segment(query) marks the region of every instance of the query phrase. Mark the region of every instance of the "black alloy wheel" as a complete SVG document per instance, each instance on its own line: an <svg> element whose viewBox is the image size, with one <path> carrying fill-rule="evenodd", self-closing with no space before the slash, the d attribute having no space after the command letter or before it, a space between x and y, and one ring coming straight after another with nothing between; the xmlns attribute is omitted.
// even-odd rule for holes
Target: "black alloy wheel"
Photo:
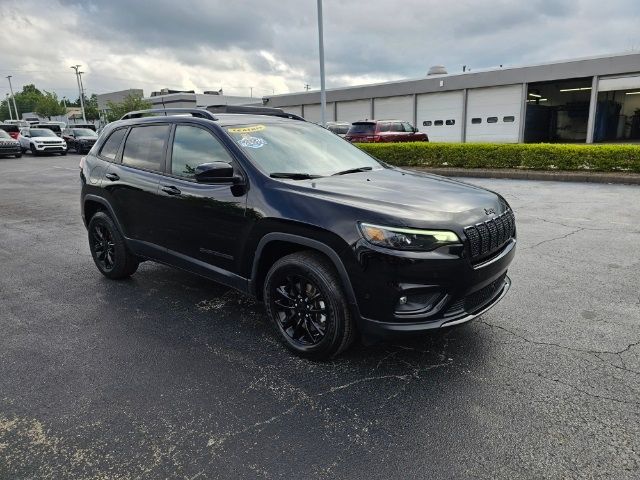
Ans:
<svg viewBox="0 0 640 480"><path fill-rule="evenodd" d="M100 272L105 276L111 279L122 279L131 276L137 269L139 265L140 259L131 253L128 249L124 238L109 215L103 211L98 211L91 217L88 227L88 237L90 250L95 264Z"/></svg>
<svg viewBox="0 0 640 480"><path fill-rule="evenodd" d="M314 360L325 360L337 356L352 344L356 335L356 329L343 284L333 264L326 256L314 251L300 251L282 257L271 266L265 278L263 288L263 298L267 312L279 338L286 347L298 355Z"/></svg>
<svg viewBox="0 0 640 480"><path fill-rule="evenodd" d="M113 269L115 258L115 245L110 231L103 224L99 224L94 225L91 232L91 236L93 243L93 251L95 255L96 261L102 268L105 271L110 271Z"/></svg>
<svg viewBox="0 0 640 480"><path fill-rule="evenodd" d="M283 332L294 342L303 346L316 345L323 339L326 333L328 318L328 313L325 300L322 293L312 280L301 275L290 274L285 276L275 289L273 297L274 309Z"/></svg>

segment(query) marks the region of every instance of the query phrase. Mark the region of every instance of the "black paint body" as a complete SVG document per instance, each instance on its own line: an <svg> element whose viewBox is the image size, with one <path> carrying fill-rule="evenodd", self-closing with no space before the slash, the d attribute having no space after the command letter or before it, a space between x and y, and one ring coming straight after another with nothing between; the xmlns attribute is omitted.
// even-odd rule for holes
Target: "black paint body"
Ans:
<svg viewBox="0 0 640 480"><path fill-rule="evenodd" d="M481 223L511 210L500 194L442 177L392 168L307 180L274 179L262 174L221 127L231 125L282 123L299 121L273 117L242 115L219 115L218 121L188 117L152 117L121 121L109 125L81 164L83 218L86 224L97 209L107 210L113 217L132 251L139 256L191 271L261 298L263 279L272 263L285 254L304 249L316 249L328 256L338 270L360 331L372 335L417 332L468 321L491 307L504 296L510 284L506 271L515 253L515 233L489 258L478 264L472 261L465 227ZM173 128L165 146L164 171L170 173L171 143L175 124L197 125L215 134L233 157L235 174L243 180L233 185L208 185L162 173L136 169L120 163L124 141L115 160L110 162L98 155L102 144L113 130L143 124L170 124ZM358 228L358 222L409 228L451 230L458 235L463 243L427 252L398 251L375 246L364 240ZM405 294L439 291L438 306L426 313L406 316L396 315L397 300ZM452 307L475 292L489 292L489 297L471 309L455 311Z"/></svg>

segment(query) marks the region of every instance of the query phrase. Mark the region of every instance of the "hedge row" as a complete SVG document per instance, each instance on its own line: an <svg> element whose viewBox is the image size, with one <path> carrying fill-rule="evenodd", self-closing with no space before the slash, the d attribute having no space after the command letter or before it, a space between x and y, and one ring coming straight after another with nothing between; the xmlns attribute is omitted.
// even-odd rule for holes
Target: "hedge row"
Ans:
<svg viewBox="0 0 640 480"><path fill-rule="evenodd" d="M411 142L413 143L358 144L359 147L373 156L387 163L398 166L431 167L492 168L505 168L551 170L580 170L640 172L640 145L581 145L559 144L513 144L437 143Z"/></svg>

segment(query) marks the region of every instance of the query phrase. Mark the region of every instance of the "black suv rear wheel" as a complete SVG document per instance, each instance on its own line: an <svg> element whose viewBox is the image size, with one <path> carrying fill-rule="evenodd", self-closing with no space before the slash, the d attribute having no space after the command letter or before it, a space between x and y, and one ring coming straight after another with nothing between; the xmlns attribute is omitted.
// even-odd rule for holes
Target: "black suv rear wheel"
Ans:
<svg viewBox="0 0 640 480"><path fill-rule="evenodd" d="M264 285L264 299L267 311L280 338L287 348L304 357L319 360L335 357L350 346L355 336L355 328L341 282L334 268L326 258L316 252L299 252L285 256L277 261L268 272Z"/></svg>
<svg viewBox="0 0 640 480"><path fill-rule="evenodd" d="M88 227L88 231L89 245L94 262L102 274L111 279L121 279L129 277L137 270L139 263L138 259L128 251L123 237L118 230L112 219L105 212L96 212L90 220Z"/></svg>

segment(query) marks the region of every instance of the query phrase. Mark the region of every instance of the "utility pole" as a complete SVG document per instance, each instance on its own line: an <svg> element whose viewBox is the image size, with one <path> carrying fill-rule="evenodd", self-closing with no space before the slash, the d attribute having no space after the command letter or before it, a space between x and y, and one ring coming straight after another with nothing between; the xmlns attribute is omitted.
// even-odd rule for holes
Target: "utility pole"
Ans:
<svg viewBox="0 0 640 480"><path fill-rule="evenodd" d="M252 94L253 90L253 87L249 87L250 89L250 97L253 98L253 92Z"/></svg>
<svg viewBox="0 0 640 480"><path fill-rule="evenodd" d="M306 91L309 91L310 90L310 86L309 84L305 84L304 88L305 88Z"/></svg>
<svg viewBox="0 0 640 480"><path fill-rule="evenodd" d="M320 73L321 89L321 125L326 127L326 101L325 78L324 55L323 32L322 0L317 0L318 20L319 48Z"/></svg>
<svg viewBox="0 0 640 480"><path fill-rule="evenodd" d="M6 100L9 111L10 119L13 120L12 109L11 110L10 97L8 93L6 95Z"/></svg>
<svg viewBox="0 0 640 480"><path fill-rule="evenodd" d="M80 98L81 109L84 123L86 123L86 117L85 112L83 95L83 91L81 83L80 73L78 71L79 67L81 67L81 65L76 65L74 66L69 67L73 69L74 69L76 76Z"/></svg>
<svg viewBox="0 0 640 480"><path fill-rule="evenodd" d="M64 96L63 95L62 100L64 106L65 112L65 116L67 119L67 123L68 121L68 112L67 108L66 96Z"/></svg>
<svg viewBox="0 0 640 480"><path fill-rule="evenodd" d="M14 109L16 116L16 120L19 120L19 116L18 111L15 100L15 96L12 89L11 78L12 76L10 75L6 77L8 79L11 95L13 103Z"/></svg>

